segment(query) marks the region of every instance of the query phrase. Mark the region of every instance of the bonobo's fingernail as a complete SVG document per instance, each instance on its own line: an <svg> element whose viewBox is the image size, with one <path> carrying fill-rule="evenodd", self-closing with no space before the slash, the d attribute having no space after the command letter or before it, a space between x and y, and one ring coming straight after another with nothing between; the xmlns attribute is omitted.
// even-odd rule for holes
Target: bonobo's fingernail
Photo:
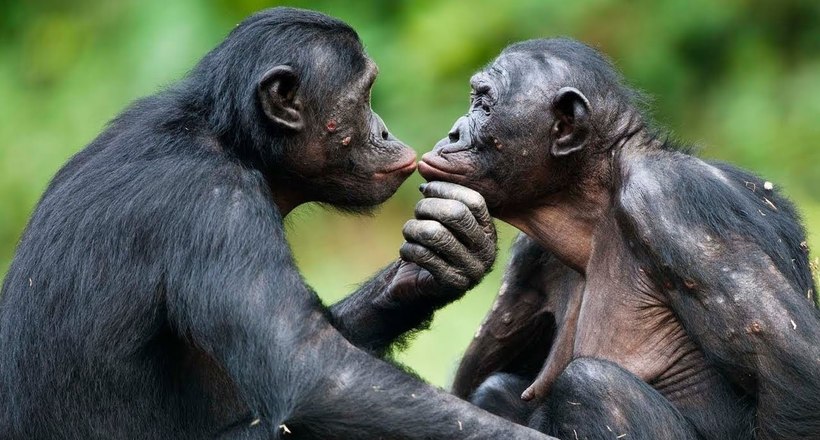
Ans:
<svg viewBox="0 0 820 440"><path fill-rule="evenodd" d="M419 187L419 191L423 193L425 190L427 186L427 183L422 183Z"/></svg>
<svg viewBox="0 0 820 440"><path fill-rule="evenodd" d="M528 401L532 399L533 398L532 391L532 390L528 388L522 393L521 398L523 400Z"/></svg>

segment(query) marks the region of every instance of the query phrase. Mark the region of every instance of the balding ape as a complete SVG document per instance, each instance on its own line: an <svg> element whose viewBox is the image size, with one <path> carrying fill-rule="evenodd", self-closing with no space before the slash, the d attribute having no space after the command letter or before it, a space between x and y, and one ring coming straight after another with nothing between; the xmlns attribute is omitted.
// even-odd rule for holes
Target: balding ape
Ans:
<svg viewBox="0 0 820 440"><path fill-rule="evenodd" d="M529 237L519 240L496 305L469 350L456 380L456 393L492 410L565 439L804 439L820 437L820 315L814 302L804 231L791 204L768 182L730 165L701 160L657 130L640 109L640 100L605 58L592 49L569 39L533 40L510 46L490 66L473 77L470 111L419 165L426 179L461 183L483 194L493 215L521 229Z"/></svg>

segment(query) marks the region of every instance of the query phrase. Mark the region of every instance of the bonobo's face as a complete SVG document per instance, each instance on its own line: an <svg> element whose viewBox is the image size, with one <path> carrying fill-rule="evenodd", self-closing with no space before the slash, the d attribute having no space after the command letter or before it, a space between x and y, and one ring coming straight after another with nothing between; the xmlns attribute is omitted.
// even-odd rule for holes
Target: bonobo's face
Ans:
<svg viewBox="0 0 820 440"><path fill-rule="evenodd" d="M567 179L554 163L564 151L555 145L566 133L562 116L556 107L566 69L560 61L524 52L505 52L488 67L471 78L470 108L467 114L458 119L447 137L438 142L432 151L425 154L419 166L420 173L428 180L443 180L461 184L479 191L485 198L493 214L498 215L531 207L539 198L559 190Z"/></svg>
<svg viewBox="0 0 820 440"><path fill-rule="evenodd" d="M286 109L283 119L291 118L294 122L292 129L298 132L286 146L285 159L291 188L299 193L300 201L315 201L327 203L348 210L366 210L387 200L416 168L416 152L390 134L382 119L370 108L371 88L379 71L374 63L362 54L365 60L364 71L350 80L333 87L335 91L316 100L300 99L298 90L273 95L284 101L290 100L291 109ZM345 68L336 55L319 56L314 75L320 78L334 78L331 69ZM287 83L283 90L289 89Z"/></svg>

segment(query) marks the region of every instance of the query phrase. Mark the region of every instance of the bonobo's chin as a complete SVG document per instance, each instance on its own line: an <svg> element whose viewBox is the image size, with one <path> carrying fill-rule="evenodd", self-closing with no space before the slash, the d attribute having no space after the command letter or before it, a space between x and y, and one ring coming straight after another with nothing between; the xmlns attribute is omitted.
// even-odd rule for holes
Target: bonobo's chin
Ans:
<svg viewBox="0 0 820 440"><path fill-rule="evenodd" d="M383 203L389 199L395 192L394 190L385 189L377 194L372 192L367 194L362 193L354 194L349 193L341 197L337 196L327 200L323 200L318 203L323 206L341 213L359 215L373 215Z"/></svg>
<svg viewBox="0 0 820 440"><path fill-rule="evenodd" d="M487 178L482 178L475 175L473 169L461 170L463 169L456 169L447 162L441 163L434 158L430 159L426 153L419 165L419 173L428 181L443 181L458 184L474 190L480 193L484 198L490 213L493 214L493 210L500 210L504 199L503 194L494 180Z"/></svg>
<svg viewBox="0 0 820 440"><path fill-rule="evenodd" d="M373 216L377 212L381 205L382 204L366 205L356 205L352 204L346 205L335 203L332 204L328 203L322 203L322 206L343 214L349 214L359 216Z"/></svg>
<svg viewBox="0 0 820 440"><path fill-rule="evenodd" d="M361 184L357 185L352 189L341 193L337 193L332 199L324 200L321 203L326 206L343 213L363 215L371 215L375 213L381 205L391 198L396 192L400 186L407 178L409 174L392 173L384 179L373 178L366 184Z"/></svg>

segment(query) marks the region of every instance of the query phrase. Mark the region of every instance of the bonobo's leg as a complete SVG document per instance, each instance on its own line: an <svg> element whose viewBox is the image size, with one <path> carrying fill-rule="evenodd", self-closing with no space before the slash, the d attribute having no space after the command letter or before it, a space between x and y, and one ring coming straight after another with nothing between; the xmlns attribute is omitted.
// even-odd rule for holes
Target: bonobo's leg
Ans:
<svg viewBox="0 0 820 440"><path fill-rule="evenodd" d="M625 439L682 440L699 438L693 427L668 400L647 384L629 372L610 362L589 358L578 358L571 362L564 372L558 377L546 402L532 418L530 426L563 439L587 439L591 440L621 438Z"/></svg>
<svg viewBox="0 0 820 440"><path fill-rule="evenodd" d="M526 425L537 405L534 401L525 401L521 399L520 395L529 385L533 379L508 373L495 373L487 378L475 391L470 398L471 403L487 411L519 424Z"/></svg>

